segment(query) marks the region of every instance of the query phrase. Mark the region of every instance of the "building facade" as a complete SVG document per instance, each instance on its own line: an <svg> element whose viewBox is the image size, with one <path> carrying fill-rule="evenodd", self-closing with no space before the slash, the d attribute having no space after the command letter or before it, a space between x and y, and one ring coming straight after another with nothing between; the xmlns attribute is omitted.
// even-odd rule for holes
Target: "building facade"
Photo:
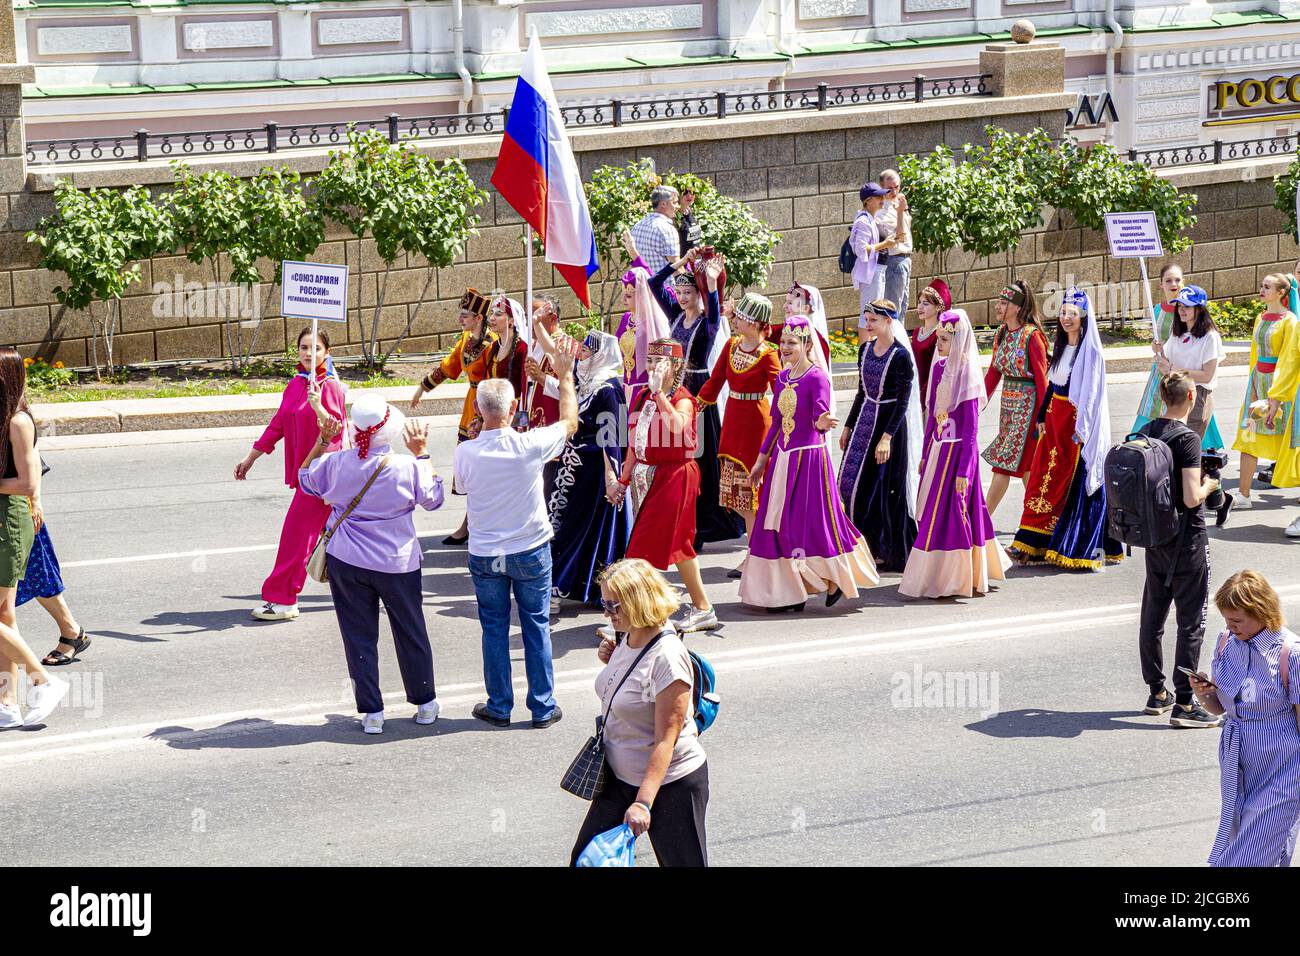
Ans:
<svg viewBox="0 0 1300 956"><path fill-rule="evenodd" d="M23 88L29 141L151 131L195 131L256 126L268 121L311 123L495 111L507 104L530 31L538 32L558 94L566 105L775 90L972 74L983 44L1004 38L1015 20L1031 19L1041 37L1063 45L1068 89L1080 98L1068 124L1085 141L1107 138L1124 149L1209 144L1219 140L1289 136L1300 129L1300 0L1245 0L1238 2L1127 0L653 0L644 6L601 0L330 0L286 3L201 0L15 0L17 63L34 66L36 80Z"/></svg>

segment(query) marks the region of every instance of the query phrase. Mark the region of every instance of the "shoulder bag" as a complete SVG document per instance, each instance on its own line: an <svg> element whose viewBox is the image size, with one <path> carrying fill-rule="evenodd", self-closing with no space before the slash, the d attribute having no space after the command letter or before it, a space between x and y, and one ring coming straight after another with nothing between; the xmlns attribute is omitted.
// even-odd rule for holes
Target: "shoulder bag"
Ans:
<svg viewBox="0 0 1300 956"><path fill-rule="evenodd" d="M360 502L373 483L386 466L388 461L388 456L384 456L376 469L342 514L332 528L324 530L308 560L306 568L309 577L321 583L328 583L326 555L326 550L329 540L343 522Z"/></svg>
<svg viewBox="0 0 1300 956"><path fill-rule="evenodd" d="M562 789L585 800L591 800L603 790L606 780L606 760L603 737L604 726L611 706L622 685L664 633L663 631L649 641L625 672L607 701L603 715L596 719L596 732L586 743L567 769L561 781Z"/></svg>

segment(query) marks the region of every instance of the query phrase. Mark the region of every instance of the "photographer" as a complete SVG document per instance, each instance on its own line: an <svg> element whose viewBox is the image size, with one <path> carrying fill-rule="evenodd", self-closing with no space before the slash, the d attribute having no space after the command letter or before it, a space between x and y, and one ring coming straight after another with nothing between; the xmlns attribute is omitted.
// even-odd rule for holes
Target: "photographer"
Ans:
<svg viewBox="0 0 1300 956"><path fill-rule="evenodd" d="M1170 712L1170 725L1182 728L1217 727L1222 719L1209 713L1196 702L1188 677L1180 670L1173 671L1174 697L1165 687L1162 640L1170 604L1174 605L1177 623L1175 666L1195 671L1199 661L1209 593L1208 542L1202 504L1219 486L1219 480L1202 475L1200 439L1185 423L1197 400L1196 385L1186 372L1176 371L1160 380L1160 396L1166 408L1164 415L1143 427L1141 433L1165 443L1173 455L1172 488L1181 491L1175 503L1181 526L1177 536L1171 544L1145 549L1146 575L1140 619L1139 648L1143 677L1151 690L1144 712L1155 716Z"/></svg>

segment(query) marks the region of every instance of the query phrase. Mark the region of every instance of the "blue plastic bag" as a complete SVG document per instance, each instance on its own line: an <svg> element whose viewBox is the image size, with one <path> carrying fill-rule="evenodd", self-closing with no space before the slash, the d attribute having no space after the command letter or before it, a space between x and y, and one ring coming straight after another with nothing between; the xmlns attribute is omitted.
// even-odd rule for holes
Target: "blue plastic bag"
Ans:
<svg viewBox="0 0 1300 956"><path fill-rule="evenodd" d="M576 867L635 867L635 843L636 839L627 823L594 836L577 860Z"/></svg>

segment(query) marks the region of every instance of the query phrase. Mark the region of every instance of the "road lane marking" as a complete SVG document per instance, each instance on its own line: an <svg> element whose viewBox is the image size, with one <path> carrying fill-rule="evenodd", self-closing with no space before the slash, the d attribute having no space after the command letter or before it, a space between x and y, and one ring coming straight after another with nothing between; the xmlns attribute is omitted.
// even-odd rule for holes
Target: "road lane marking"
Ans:
<svg viewBox="0 0 1300 956"><path fill-rule="evenodd" d="M1073 623L1082 631L1136 621L1140 604L1130 603L995 619L976 629L962 622L874 632L807 642L774 644L709 652L710 661L724 660L726 673L851 656L856 657L961 644L986 639L1040 632L1047 623ZM49 736L17 732L23 739L0 739L0 766L53 758L138 748L151 744L179 744L260 731L276 724L314 722L341 711L351 715L350 701L316 702L281 708L254 709L177 718ZM478 682L445 686L439 700L446 708L480 701L484 695ZM603 667L594 666L555 673L555 691L587 688ZM1277 588L1287 604L1300 600L1300 584ZM384 694L384 701L405 706L403 690ZM183 726L175 733L158 733L160 727ZM239 722L264 721L263 725L239 728ZM522 690L527 686L522 676L512 682Z"/></svg>

